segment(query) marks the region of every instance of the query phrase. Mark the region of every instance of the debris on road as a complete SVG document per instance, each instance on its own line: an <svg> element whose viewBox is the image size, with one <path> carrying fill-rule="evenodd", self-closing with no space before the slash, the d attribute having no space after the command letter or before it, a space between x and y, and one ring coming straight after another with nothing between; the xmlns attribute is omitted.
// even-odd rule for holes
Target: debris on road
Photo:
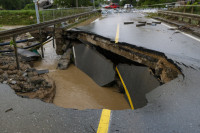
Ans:
<svg viewBox="0 0 200 133"><path fill-rule="evenodd" d="M142 24L136 24L136 27L139 27L147 25L144 23L140 23Z"/></svg>
<svg viewBox="0 0 200 133"><path fill-rule="evenodd" d="M124 22L124 24L134 24L134 22Z"/></svg>
<svg viewBox="0 0 200 133"><path fill-rule="evenodd" d="M13 108L10 108L6 110L5 113L12 111L13 111Z"/></svg>
<svg viewBox="0 0 200 133"><path fill-rule="evenodd" d="M21 55L22 58L26 60L24 61L33 61L38 59L39 57L40 59L40 55L35 53L36 52L31 52L31 51L19 48L18 49L17 51L19 55Z"/></svg>

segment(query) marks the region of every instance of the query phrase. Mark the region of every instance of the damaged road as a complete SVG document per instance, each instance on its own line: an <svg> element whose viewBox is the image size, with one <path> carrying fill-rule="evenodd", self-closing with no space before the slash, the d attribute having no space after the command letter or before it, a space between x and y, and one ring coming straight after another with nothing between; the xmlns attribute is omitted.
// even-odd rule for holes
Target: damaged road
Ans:
<svg viewBox="0 0 200 133"><path fill-rule="evenodd" d="M186 133L191 132L196 133L200 132L200 106L199 101L200 87L200 50L199 39L188 35L180 33L174 34L174 31L168 30L165 24L157 24L156 26L148 25L140 27L136 27L136 23L140 21L145 21L152 24L155 20L144 18L143 14L137 13L132 14L128 13L118 14L114 14L87 26L76 28L66 32L65 37L71 41L75 41L79 40L79 42L94 49L113 62L113 66L117 67L125 84L135 78L135 80L143 79L143 75L147 74L146 78L151 78L155 84L150 90L145 89L145 94L141 94L147 99L146 106L139 107L135 110L126 110L116 111L112 110L108 126L108 132L132 133L133 132L138 133L145 132L160 133L177 132ZM84 133L93 132L97 132L102 110L79 110L59 108L54 105L31 99L23 99L15 95L13 91L6 85L0 84L0 121L0 132L79 132ZM129 81L127 75L132 73L145 73L140 77L134 77ZM137 85L133 87L141 89L146 87L148 80L142 80L143 86ZM125 60L129 60L134 66L128 65L123 65ZM114 42L118 33L119 44ZM132 22L136 22L133 24L124 25L124 22ZM128 84L127 89L132 86ZM162 83L161 87L158 83ZM22 127L22 125L28 125ZM137 91L137 89L132 92Z"/></svg>

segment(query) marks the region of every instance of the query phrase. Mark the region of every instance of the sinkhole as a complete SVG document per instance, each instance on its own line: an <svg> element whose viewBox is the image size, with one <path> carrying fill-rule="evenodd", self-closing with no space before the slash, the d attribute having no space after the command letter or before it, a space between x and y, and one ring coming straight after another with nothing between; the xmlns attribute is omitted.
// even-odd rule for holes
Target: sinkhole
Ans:
<svg viewBox="0 0 200 133"><path fill-rule="evenodd" d="M113 110L134 109L142 108L148 104L148 100L145 95L158 87L174 79L181 73L172 62L167 60L162 56L156 53L155 57L153 52L146 51L130 48L126 45L116 44L107 41L96 38L96 42L92 43L88 41L71 40L67 49L71 49L70 58L70 66L65 70L61 70L57 69L59 61L62 57L58 55L53 47L52 42L50 42L44 46L45 57L41 60L34 62L32 66L37 69L48 69L49 73L46 75L53 80L57 91L52 91L55 95L52 102L56 105L65 108L70 108L82 110L85 109L102 109L104 108ZM53 95L47 92L43 92L49 95ZM104 44L101 46L101 40ZM41 91L39 95L43 95Z"/></svg>

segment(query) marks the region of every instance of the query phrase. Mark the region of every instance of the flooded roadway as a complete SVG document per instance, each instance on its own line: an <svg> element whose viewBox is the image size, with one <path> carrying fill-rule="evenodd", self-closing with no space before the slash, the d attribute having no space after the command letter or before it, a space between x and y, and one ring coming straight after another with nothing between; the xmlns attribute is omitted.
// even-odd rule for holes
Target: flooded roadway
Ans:
<svg viewBox="0 0 200 133"><path fill-rule="evenodd" d="M89 77L75 66L71 64L69 68L66 70L60 70L56 69L58 61L60 57L60 56L56 54L55 50L52 45L52 41L44 46L45 51L44 49L45 58L33 64L36 69L49 69L49 72L50 71L48 75L55 81L56 85L56 94L53 103L58 106L66 108L83 109L100 109L105 108L113 110L131 109L130 108L130 107L125 98L124 99L124 94L119 93L117 88L108 87L101 87L99 86Z"/></svg>

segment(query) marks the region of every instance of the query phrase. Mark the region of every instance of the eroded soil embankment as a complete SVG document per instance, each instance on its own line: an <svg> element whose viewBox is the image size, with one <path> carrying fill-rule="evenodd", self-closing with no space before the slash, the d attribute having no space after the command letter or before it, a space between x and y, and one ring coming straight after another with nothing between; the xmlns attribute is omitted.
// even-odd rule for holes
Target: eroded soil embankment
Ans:
<svg viewBox="0 0 200 133"><path fill-rule="evenodd" d="M103 49L119 55L124 57L137 63L142 64L149 67L152 71L155 77L156 76L162 83L166 83L178 77L179 74L182 74L180 68L171 60L167 59L167 57L162 53L146 49L132 45L128 44L121 44L119 43L117 44L111 41L110 40L110 39L98 36L93 34L74 31L69 31L66 33L70 39L71 36L74 40L74 37L85 42L87 42L91 44L99 47Z"/></svg>
<svg viewBox="0 0 200 133"><path fill-rule="evenodd" d="M11 55L1 55L0 58L0 83L7 84L20 96L25 97L32 98L36 98L40 99L45 102L53 102L53 99L55 95L55 83L46 75L38 75L38 74L35 69L31 68L30 65L22 61L21 58L19 58L20 62L20 68L18 71L16 65L15 57Z"/></svg>

